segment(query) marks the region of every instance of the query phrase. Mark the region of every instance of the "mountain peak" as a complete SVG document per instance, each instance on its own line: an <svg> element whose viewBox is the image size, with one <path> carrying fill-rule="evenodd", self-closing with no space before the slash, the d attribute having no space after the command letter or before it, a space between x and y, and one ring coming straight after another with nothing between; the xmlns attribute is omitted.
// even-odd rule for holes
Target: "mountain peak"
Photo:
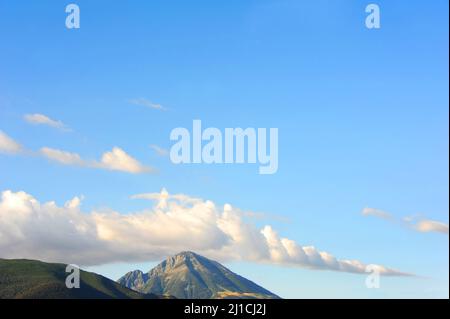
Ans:
<svg viewBox="0 0 450 319"><path fill-rule="evenodd" d="M178 298L209 299L210 298L279 298L278 296L250 281L234 273L219 263L190 251L184 251L169 257L147 273L137 272L129 272L117 281L125 286L140 292L147 292L158 293L162 295L171 295Z"/></svg>
<svg viewBox="0 0 450 319"><path fill-rule="evenodd" d="M166 261L167 260L176 259L197 259L201 256L191 251L184 251L175 255L167 257Z"/></svg>
<svg viewBox="0 0 450 319"><path fill-rule="evenodd" d="M164 274L176 272L189 272L196 271L196 269L201 268L204 263L213 262L206 258L195 253L190 251L184 251L175 255L167 257L165 261L162 262L154 268L148 273L150 277L151 276L159 275Z"/></svg>
<svg viewBox="0 0 450 319"><path fill-rule="evenodd" d="M195 253L191 251L183 251L173 256L187 256L191 257L200 256Z"/></svg>

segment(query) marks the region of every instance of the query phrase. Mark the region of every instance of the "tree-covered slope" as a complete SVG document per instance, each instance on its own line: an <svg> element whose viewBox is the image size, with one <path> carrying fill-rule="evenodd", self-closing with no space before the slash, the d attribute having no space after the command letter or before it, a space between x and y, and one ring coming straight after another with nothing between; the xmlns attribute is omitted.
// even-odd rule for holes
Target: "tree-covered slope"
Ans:
<svg viewBox="0 0 450 319"><path fill-rule="evenodd" d="M62 264L47 263L31 260L10 260L0 259L0 298L4 299L21 298L54 299L95 299L93 298L106 299L116 298L125 299L149 299L158 298L158 296L151 294L142 294L127 288L105 277L92 273L84 271L80 271L80 288L76 288L70 289L66 287L65 281L69 273L66 273L66 265Z"/></svg>

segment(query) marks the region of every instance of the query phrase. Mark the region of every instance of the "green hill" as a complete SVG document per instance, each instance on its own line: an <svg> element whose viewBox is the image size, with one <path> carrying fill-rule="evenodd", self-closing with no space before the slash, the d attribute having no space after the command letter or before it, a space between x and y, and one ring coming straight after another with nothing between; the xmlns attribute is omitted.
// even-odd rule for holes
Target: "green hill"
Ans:
<svg viewBox="0 0 450 319"><path fill-rule="evenodd" d="M231 298L236 299L243 298L247 299L274 298L279 298L278 296L247 279L234 273L219 263L196 254L192 252L184 252L171 257L164 261L147 273L138 270L128 273L118 280L119 283L134 290L144 293L154 293L160 295L170 295L177 298L200 299L220 299Z"/></svg>
<svg viewBox="0 0 450 319"><path fill-rule="evenodd" d="M0 259L0 299L91 299L155 299L160 298L156 295L152 294L142 294L129 289L105 277L92 273L84 271L80 271L80 288L68 289L65 284L66 277L70 274L65 272L66 268L64 264L47 263L31 260L10 260Z"/></svg>

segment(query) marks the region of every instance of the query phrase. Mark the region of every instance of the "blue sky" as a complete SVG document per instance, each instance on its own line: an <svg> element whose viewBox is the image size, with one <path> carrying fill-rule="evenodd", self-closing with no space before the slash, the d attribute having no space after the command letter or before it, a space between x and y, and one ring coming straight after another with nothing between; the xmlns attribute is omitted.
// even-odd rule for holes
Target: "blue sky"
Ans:
<svg viewBox="0 0 450 319"><path fill-rule="evenodd" d="M271 214L267 219L253 221L257 226L272 225L281 235L304 245L313 245L338 257L378 263L422 277L383 277L381 289L367 289L364 284L365 276L239 261L227 263L230 268L284 297L448 297L448 234L417 231L398 223L360 214L364 207L372 207L388 212L397 220L417 214L422 218L448 224L449 201L448 50L448 1L377 1L381 9L381 30L369 30L364 26L366 1L132 1L125 4L108 1L76 1L81 10L81 29L66 30L64 9L68 2L42 1L24 4L2 0L0 4L0 130L30 150L37 151L43 146L77 153L84 158L96 159L117 145L145 165L157 168L158 174L135 174L58 164L36 155L0 154L0 190L25 191L43 202L55 200L59 205L76 195L84 195L83 211L108 207L126 214L147 208L149 202L129 200L130 195L160 191L164 186L172 194L182 193L257 212ZM205 127L275 127L279 129L279 171L273 175L259 175L255 165L173 165L167 157L158 156L149 145L170 149L169 132L176 127L191 128L193 119L201 119ZM154 260L142 264L131 263L99 266L92 269L114 278L135 267L152 267ZM70 127L70 131L28 124L22 116L36 113L43 114ZM167 108L163 111L129 103L137 98L144 98Z"/></svg>

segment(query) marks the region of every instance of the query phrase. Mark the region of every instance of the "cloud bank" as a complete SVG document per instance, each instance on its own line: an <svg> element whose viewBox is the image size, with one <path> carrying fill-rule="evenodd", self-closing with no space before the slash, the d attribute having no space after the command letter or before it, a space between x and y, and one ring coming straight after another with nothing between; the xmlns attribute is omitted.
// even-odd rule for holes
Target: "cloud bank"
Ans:
<svg viewBox="0 0 450 319"><path fill-rule="evenodd" d="M361 215L368 216L372 216L387 220L396 223L400 224L418 232L425 233L432 233L432 232L444 234L449 235L449 225L442 222L427 219L421 216L405 217L401 219L397 219L391 214L382 210L373 208L364 208Z"/></svg>
<svg viewBox="0 0 450 319"><path fill-rule="evenodd" d="M259 229L250 222L245 221L241 212L230 205L218 206L211 201L180 194L171 196L165 189L159 193L139 194L132 197L136 199L149 199L155 201L155 205L150 209L130 214L124 214L110 210L82 212L80 208L81 199L77 197L69 201L63 206L59 206L54 202L41 203L34 197L24 192L2 191L0 203L0 258L28 258L77 264L86 266L117 262L159 261L168 255L189 249L221 261L237 260L361 274L365 272L367 265L357 260L339 259L328 253L321 251L312 246L303 246L290 239L282 237L269 225ZM374 266L382 275L395 276L406 276L411 275L380 265Z"/></svg>

